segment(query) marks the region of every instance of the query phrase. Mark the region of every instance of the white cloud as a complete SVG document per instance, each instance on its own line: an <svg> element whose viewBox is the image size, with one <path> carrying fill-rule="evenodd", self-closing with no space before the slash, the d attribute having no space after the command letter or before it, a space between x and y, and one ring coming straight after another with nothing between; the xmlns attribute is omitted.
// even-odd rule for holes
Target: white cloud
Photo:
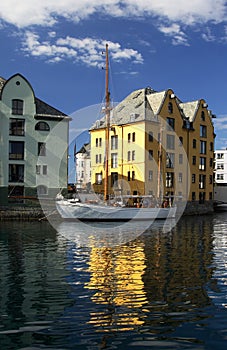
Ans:
<svg viewBox="0 0 227 350"><path fill-rule="evenodd" d="M181 29L179 25L175 23L171 24L173 25L167 26L160 26L159 29L161 32L168 36L171 36L172 38L172 43L175 45L183 45L188 46L187 38L185 34Z"/></svg>
<svg viewBox="0 0 227 350"><path fill-rule="evenodd" d="M100 39L87 38L81 39L75 38L68 36L64 38L59 38L53 43L54 36L48 36L50 37L49 41L45 41L41 42L39 36L29 31L26 31L23 41L23 50L29 55L43 58L53 63L66 59L71 59L77 62L81 62L89 66L103 66L105 62L101 52L104 50L107 42L108 44L112 61L116 61L119 62L129 60L135 63L143 63L142 55L136 50L129 48L122 48L119 43L107 41Z"/></svg>
<svg viewBox="0 0 227 350"><path fill-rule="evenodd" d="M160 0L156 1L146 0L92 0L40 0L35 3L30 0L22 0L18 6L18 0L8 0L0 2L0 19L19 27L26 27L32 25L51 26L58 21L61 16L71 21L79 21L86 18L95 13L100 13L114 17L133 17L153 16L166 19L172 22L179 22L187 25L191 25L200 22L205 23L211 21L217 23L226 20L226 0L170 0Z"/></svg>
<svg viewBox="0 0 227 350"><path fill-rule="evenodd" d="M221 115L223 116L220 116L216 119L214 121L214 125L216 130L220 130L227 129L227 116L225 115Z"/></svg>

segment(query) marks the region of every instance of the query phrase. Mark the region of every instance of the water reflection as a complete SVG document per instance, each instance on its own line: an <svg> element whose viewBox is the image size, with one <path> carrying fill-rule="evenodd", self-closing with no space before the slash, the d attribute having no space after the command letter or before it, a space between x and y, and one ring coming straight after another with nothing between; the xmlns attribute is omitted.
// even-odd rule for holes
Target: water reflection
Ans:
<svg viewBox="0 0 227 350"><path fill-rule="evenodd" d="M164 232L169 232L176 224L175 219L168 219L164 220L159 220L151 222L146 220L145 221L141 220L137 221L135 220L131 220L127 222L105 222L101 223L97 222L81 222L80 220L70 221L65 221L55 222L54 226L59 234L63 236L66 239L77 244L77 246L88 247L114 247L125 244L130 241L134 240L146 231L151 228L160 229Z"/></svg>
<svg viewBox="0 0 227 350"><path fill-rule="evenodd" d="M5 223L0 225L0 344L4 350L34 348L41 349L98 349L102 348L117 349L133 348L138 349L146 348L165 349L171 348L194 349L225 349L227 336L225 325L227 321L226 309L227 297L226 247L227 243L227 215L182 218L168 233L159 226L153 226L141 235L121 245L111 247L97 246L84 247L79 240L71 240L61 232L56 232L46 223ZM65 233L69 226L65 225Z"/></svg>
<svg viewBox="0 0 227 350"><path fill-rule="evenodd" d="M144 244L141 241L131 242L127 245L111 249L107 248L92 248L89 263L89 271L91 275L90 280L84 287L95 291L91 298L94 303L107 305L109 311L107 314L102 312L92 312L90 322L97 327L101 327L108 331L132 329L132 326L142 325L144 322L142 318L140 320L140 308L147 303L146 296L144 289L144 283L142 279L146 267L145 263Z"/></svg>
<svg viewBox="0 0 227 350"><path fill-rule="evenodd" d="M210 266L212 259L211 250L213 246L213 241L210 231L210 222L201 221L199 225L194 225L194 220L189 218L188 221L183 220L177 227L167 234L162 231L161 227L153 228L132 242L122 246L113 248L91 248L89 264L90 280L84 287L94 291L91 300L98 305L104 304L108 307L106 312L92 312L90 322L98 328L110 332L132 329L139 325L152 325L153 332L159 332L159 327L164 325L168 326L174 322L175 326L180 322L196 318L201 319L200 313L195 313L196 309L210 305L210 301L205 289L206 282L211 278L212 272Z"/></svg>

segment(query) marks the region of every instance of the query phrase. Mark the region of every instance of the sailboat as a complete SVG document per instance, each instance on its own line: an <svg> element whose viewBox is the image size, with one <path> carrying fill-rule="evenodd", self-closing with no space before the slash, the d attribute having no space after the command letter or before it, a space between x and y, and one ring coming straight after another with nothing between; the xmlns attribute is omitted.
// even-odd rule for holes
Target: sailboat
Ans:
<svg viewBox="0 0 227 350"><path fill-rule="evenodd" d="M112 221L116 222L118 221L143 220L148 220L152 222L157 219L171 219L176 217L176 206L172 206L164 207L160 205L153 206L149 206L149 196L140 196L140 206L129 206L125 205L124 200L112 202L109 199L108 187L109 189L108 180L109 176L108 172L109 168L109 159L108 154L109 154L110 120L110 96L108 84L108 68L109 64L108 51L108 44L106 44L106 76L105 109L105 119L106 123L105 134L105 162L104 195L104 202L96 201L90 202L82 201L78 198L74 199L65 199L61 196L58 197L56 201L56 207L61 217L65 220L72 220L77 219L83 221ZM158 181L158 187L160 182L160 177Z"/></svg>

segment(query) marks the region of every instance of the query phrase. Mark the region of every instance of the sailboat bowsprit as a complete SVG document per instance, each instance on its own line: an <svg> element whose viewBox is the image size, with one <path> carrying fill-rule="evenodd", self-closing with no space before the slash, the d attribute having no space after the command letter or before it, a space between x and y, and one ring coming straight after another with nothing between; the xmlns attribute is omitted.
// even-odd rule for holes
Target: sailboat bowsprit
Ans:
<svg viewBox="0 0 227 350"><path fill-rule="evenodd" d="M108 172L109 166L109 151L110 117L110 95L108 87L108 46L106 43L106 85L105 126L105 161L104 194L104 202L92 203L88 201L84 201L60 198L56 202L57 209L62 218L66 220L71 220L75 219L87 221L116 221L143 220L148 220L153 221L157 219L171 219L176 217L176 206L169 205L166 207L163 205L145 205L145 200L142 200L141 205L137 206L128 206L122 201L121 203L117 202L113 203L109 200L109 187L108 180L109 176Z"/></svg>

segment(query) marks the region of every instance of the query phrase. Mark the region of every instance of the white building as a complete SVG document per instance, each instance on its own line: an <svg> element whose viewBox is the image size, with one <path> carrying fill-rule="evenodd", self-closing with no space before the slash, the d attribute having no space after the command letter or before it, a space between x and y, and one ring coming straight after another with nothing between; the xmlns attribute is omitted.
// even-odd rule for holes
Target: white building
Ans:
<svg viewBox="0 0 227 350"><path fill-rule="evenodd" d="M85 143L76 154L76 177L77 189L80 190L88 190L91 182L91 168L90 147L90 143Z"/></svg>
<svg viewBox="0 0 227 350"><path fill-rule="evenodd" d="M213 153L215 153L215 179L214 196L214 200L218 201L222 201L227 203L227 149L223 150L217 150Z"/></svg>
<svg viewBox="0 0 227 350"><path fill-rule="evenodd" d="M7 205L14 201L24 202L27 198L31 198L39 196L50 197L55 197L60 188L67 188L68 136L68 130L70 118L63 113L37 98L29 82L21 74L16 74L7 80L0 78L0 205Z"/></svg>

